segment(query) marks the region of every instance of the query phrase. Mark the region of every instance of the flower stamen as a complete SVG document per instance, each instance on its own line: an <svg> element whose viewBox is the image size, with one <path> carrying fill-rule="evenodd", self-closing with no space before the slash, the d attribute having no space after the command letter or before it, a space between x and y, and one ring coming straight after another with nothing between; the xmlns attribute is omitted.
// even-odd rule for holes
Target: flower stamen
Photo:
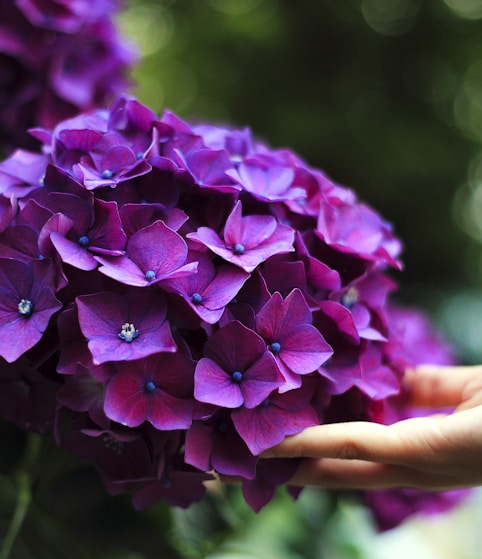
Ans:
<svg viewBox="0 0 482 559"><path fill-rule="evenodd" d="M122 326L120 333L118 335L119 338L129 343L133 341L134 339L138 337L139 332L138 331L132 323L124 323Z"/></svg>
<svg viewBox="0 0 482 559"><path fill-rule="evenodd" d="M235 244L232 250L235 255L240 255L244 253L245 249L244 245L240 244Z"/></svg>
<svg viewBox="0 0 482 559"><path fill-rule="evenodd" d="M25 316L29 316L32 314L33 308L33 303L28 299L21 299L19 303L18 304L18 311L20 315Z"/></svg>
<svg viewBox="0 0 482 559"><path fill-rule="evenodd" d="M346 308L350 310L358 301L359 299L359 291L356 287L352 286L351 286L342 297L341 300L341 304Z"/></svg>
<svg viewBox="0 0 482 559"><path fill-rule="evenodd" d="M144 389L145 387L146 392L152 393L156 388L155 382L151 381L146 382Z"/></svg>
<svg viewBox="0 0 482 559"><path fill-rule="evenodd" d="M87 247L89 243L89 239L88 236L84 235L78 239L78 244L82 247Z"/></svg>

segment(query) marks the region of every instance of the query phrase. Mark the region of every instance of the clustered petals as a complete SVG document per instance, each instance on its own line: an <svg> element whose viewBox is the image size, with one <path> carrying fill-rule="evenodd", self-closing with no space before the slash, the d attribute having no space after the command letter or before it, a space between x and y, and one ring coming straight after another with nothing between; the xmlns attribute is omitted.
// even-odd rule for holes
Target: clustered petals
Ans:
<svg viewBox="0 0 482 559"><path fill-rule="evenodd" d="M85 0L81 2L74 0L12 0L0 3L0 62L2 69L2 82L0 86L0 151L32 146L34 142L27 132L28 128L40 126L50 128L59 121L82 111L90 110L109 101L129 83L127 73L137 58L135 51L121 35L114 22L120 7L118 0Z"/></svg>
<svg viewBox="0 0 482 559"><path fill-rule="evenodd" d="M321 422L352 419L387 421L405 413L396 402L404 369L431 356L438 346L441 363L450 359L443 343L427 335L431 328L408 310L405 315L389 299L396 286L389 276L390 268L399 269L401 245L387 222L358 200L353 190L336 184L288 150L273 150L253 137L248 129L238 130L209 125L192 126L167 110L160 116L134 98L122 94L109 108L86 112L33 132L41 146L38 152L18 149L0 165L0 416L42 433L51 428L59 445L94 464L110 494L131 493L135 508L147 507L162 499L181 508L203 497L210 470L243 478L243 495L255 511L270 501L277 486L290 480L297 462L278 460L274 476L258 456L285 437ZM84 12L59 8L71 4L52 0L57 16L49 23L72 33ZM28 26L44 23L38 1L22 2ZM412 322L417 337L406 334Z"/></svg>

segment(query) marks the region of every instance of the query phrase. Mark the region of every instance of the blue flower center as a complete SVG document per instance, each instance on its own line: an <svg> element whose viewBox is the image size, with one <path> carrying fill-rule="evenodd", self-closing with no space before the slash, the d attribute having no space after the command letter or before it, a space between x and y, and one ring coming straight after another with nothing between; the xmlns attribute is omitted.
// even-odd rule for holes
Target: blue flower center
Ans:
<svg viewBox="0 0 482 559"><path fill-rule="evenodd" d="M152 270L148 270L145 274L145 276L146 280L151 281L155 279L156 275L156 273Z"/></svg>
<svg viewBox="0 0 482 559"><path fill-rule="evenodd" d="M139 160L143 158L144 156L144 152L138 152L136 155L136 159Z"/></svg>
<svg viewBox="0 0 482 559"><path fill-rule="evenodd" d="M118 337L124 341L129 343L133 341L134 339L138 337L139 332L138 331L132 323L126 323L122 325L120 333L119 332Z"/></svg>
<svg viewBox="0 0 482 559"><path fill-rule="evenodd" d="M359 299L359 291L356 287L352 286L346 292L342 297L340 303L346 308L350 310L358 301Z"/></svg>
<svg viewBox="0 0 482 559"><path fill-rule="evenodd" d="M112 178L113 174L113 172L111 170L107 169L103 171L101 175L103 179L108 179Z"/></svg>
<svg viewBox="0 0 482 559"><path fill-rule="evenodd" d="M232 378L236 383L240 383L242 381L243 377L243 373L242 373L239 371L234 371L231 376L232 376Z"/></svg>
<svg viewBox="0 0 482 559"><path fill-rule="evenodd" d="M244 253L245 249L244 245L240 244L235 244L232 250L235 255L240 255Z"/></svg>
<svg viewBox="0 0 482 559"><path fill-rule="evenodd" d="M197 292L192 295L191 300L194 305L198 305L202 303L203 299L202 295L201 295Z"/></svg>
<svg viewBox="0 0 482 559"><path fill-rule="evenodd" d="M268 407L270 403L270 401L268 397L264 399L261 404L261 407Z"/></svg>
<svg viewBox="0 0 482 559"><path fill-rule="evenodd" d="M79 236L78 243L79 245L83 247L84 247L88 246L89 242L89 240L88 236L84 235L80 237Z"/></svg>
<svg viewBox="0 0 482 559"><path fill-rule="evenodd" d="M281 349L281 346L279 342L272 342L269 347L272 353L279 353Z"/></svg>
<svg viewBox="0 0 482 559"><path fill-rule="evenodd" d="M25 316L29 316L32 314L33 308L33 303L28 299L21 299L19 303L18 304L18 311L20 315Z"/></svg>
<svg viewBox="0 0 482 559"><path fill-rule="evenodd" d="M144 387L146 392L152 393L156 388L156 386L154 382L153 381L149 381L145 383Z"/></svg>

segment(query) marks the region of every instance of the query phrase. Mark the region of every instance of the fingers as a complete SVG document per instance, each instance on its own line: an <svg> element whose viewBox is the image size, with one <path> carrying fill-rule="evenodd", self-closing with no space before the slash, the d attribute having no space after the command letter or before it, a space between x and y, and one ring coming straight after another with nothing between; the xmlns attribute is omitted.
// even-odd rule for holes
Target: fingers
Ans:
<svg viewBox="0 0 482 559"><path fill-rule="evenodd" d="M407 467L354 460L328 459L307 459L301 462L300 466L294 476L289 482L290 485L305 486L317 486L329 489L387 489L397 487L406 487L436 491L454 489L466 486L463 482L454 477L440 473L418 471Z"/></svg>
<svg viewBox="0 0 482 559"><path fill-rule="evenodd" d="M482 386L482 366L449 366L421 365L412 370L407 370L404 379L404 384L408 390L409 396L408 405L420 407L450 407L457 406L466 400L472 394L474 385Z"/></svg>
<svg viewBox="0 0 482 559"><path fill-rule="evenodd" d="M396 437L387 426L366 422L350 422L346 423L329 424L310 427L298 434L287 437L280 443L267 451L261 456L266 457L322 457L369 460L382 462L386 456L388 448L392 448L396 443ZM389 453L391 458L393 453Z"/></svg>
<svg viewBox="0 0 482 559"><path fill-rule="evenodd" d="M397 486L401 481L398 467L378 463L350 460L324 458L322 459L309 459L303 460L293 478L289 481L289 485L310 486L319 486L330 489L379 489Z"/></svg>
<svg viewBox="0 0 482 559"><path fill-rule="evenodd" d="M367 422L354 422L327 424L308 428L296 435L287 437L280 443L264 453L262 457L306 457L354 459L390 464L408 465L414 462L438 463L444 453L440 454L447 442L440 429L440 422L444 419L427 417L408 419L389 426Z"/></svg>

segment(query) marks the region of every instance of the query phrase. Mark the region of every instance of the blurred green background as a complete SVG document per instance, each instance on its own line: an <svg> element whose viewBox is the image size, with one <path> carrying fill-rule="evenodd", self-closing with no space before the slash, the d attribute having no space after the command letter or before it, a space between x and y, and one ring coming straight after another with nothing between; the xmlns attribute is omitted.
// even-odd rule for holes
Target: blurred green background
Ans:
<svg viewBox="0 0 482 559"><path fill-rule="evenodd" d="M127 0L119 23L143 55L133 77L137 84L132 92L158 112L167 107L184 118L246 126L273 147L290 147L313 166L323 170L335 181L351 188L392 223L404 244L405 269L395 276L400 286L398 300L426 309L439 329L454 343L463 363L482 363L482 0L157 0ZM52 464L50 442L42 445L36 468L49 465L34 489L36 495L10 559L360 559L478 559L481 550L482 500L479 493L455 512L438 519L416 519L389 533L376 535L367 512L348 498L337 500L322 492L306 491L295 504L283 492L257 516L247 508L236 487L210 491L208 499L186 511L171 511L162 505L141 513L134 512L127 499L107 497L95 472L65 455ZM0 453L0 501L0 533L7 528L16 499L11 474L22 457L5 451ZM0 424L0 447L21 449L25 444L25 435Z"/></svg>

